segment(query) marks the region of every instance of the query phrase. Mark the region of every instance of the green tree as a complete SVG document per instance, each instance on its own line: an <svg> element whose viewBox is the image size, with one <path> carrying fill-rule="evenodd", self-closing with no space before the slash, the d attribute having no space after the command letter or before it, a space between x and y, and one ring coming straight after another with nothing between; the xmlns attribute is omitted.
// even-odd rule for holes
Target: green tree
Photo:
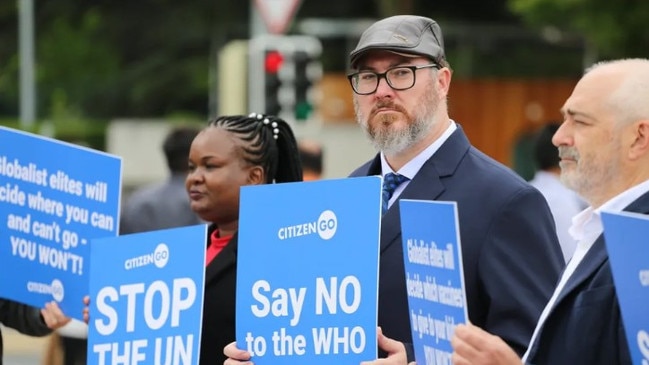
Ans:
<svg viewBox="0 0 649 365"><path fill-rule="evenodd" d="M230 40L248 38L250 7L254 0L232 1L198 0L185 1L171 0L57 0L53 1L34 1L36 42L38 117L53 119L87 118L106 119L117 117L162 117L181 114L204 118L208 110L208 94L215 81L210 79L209 71L216 61L215 56L220 48ZM411 13L429 16L443 23L451 21L509 23L517 21L505 7L506 0L489 0L478 2L473 0L435 1L425 0L302 0L293 25L306 18L352 19L374 19L395 14ZM17 0L0 0L0 117L14 117L18 115L18 26ZM326 59L335 71L345 71L347 57L355 42L352 38L340 37L325 40ZM482 65L493 59L502 64L498 59L489 57ZM449 41L449 51L454 45Z"/></svg>
<svg viewBox="0 0 649 365"><path fill-rule="evenodd" d="M119 71L118 54L105 40L101 35L102 19L98 11L89 8L76 23L65 17L57 18L41 31L37 44L37 65L40 108L41 115L59 118L80 118L97 103L109 101L110 90L114 89L116 77Z"/></svg>
<svg viewBox="0 0 649 365"><path fill-rule="evenodd" d="M552 26L565 30L581 33L597 54L595 58L600 59L626 57L649 57L649 49L645 46L649 40L649 29L646 25L649 14L649 2L644 0L508 0L508 5L513 12L522 16L525 21L534 26L541 27Z"/></svg>

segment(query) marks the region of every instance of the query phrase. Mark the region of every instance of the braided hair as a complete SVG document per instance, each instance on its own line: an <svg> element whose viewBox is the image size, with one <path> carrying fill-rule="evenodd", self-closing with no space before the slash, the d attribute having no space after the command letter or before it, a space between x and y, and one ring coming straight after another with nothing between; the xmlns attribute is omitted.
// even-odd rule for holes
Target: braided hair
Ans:
<svg viewBox="0 0 649 365"><path fill-rule="evenodd" d="M302 171L296 139L288 123L280 118L273 116L253 113L247 116L241 115L222 116L209 120L207 128L214 127L221 128L239 138L242 142L243 159L254 166L262 166L266 175L266 183L273 183L302 181Z"/></svg>

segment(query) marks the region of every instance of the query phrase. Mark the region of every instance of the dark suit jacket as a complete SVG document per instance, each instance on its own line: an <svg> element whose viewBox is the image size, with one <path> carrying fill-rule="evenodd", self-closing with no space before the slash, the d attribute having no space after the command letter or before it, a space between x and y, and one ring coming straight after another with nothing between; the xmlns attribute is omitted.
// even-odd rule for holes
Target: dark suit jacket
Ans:
<svg viewBox="0 0 649 365"><path fill-rule="evenodd" d="M457 202L469 317L471 322L502 338L521 355L526 349L538 318L554 289L563 263L552 217L544 197L509 169L472 147L460 126L424 165L398 198ZM402 248L399 205L395 202L382 218L380 247L379 312L378 322L387 336L405 343L411 343L411 335ZM374 159L357 169L351 176L381 175L381 158L377 155Z"/></svg>
<svg viewBox="0 0 649 365"><path fill-rule="evenodd" d="M236 233L228 244L213 260L206 268L205 287L203 310L203 318L200 355L200 365L207 365L222 364L226 359L223 353L224 347L235 340L235 317L236 275L237 239ZM208 232L208 243L209 238L216 227L211 225Z"/></svg>
<svg viewBox="0 0 649 365"><path fill-rule="evenodd" d="M629 349L625 334L603 235L601 235L595 242L562 290L535 341L531 346L528 362L532 364L573 365L606 365L631 364ZM649 214L649 193L646 193L627 207L626 211Z"/></svg>

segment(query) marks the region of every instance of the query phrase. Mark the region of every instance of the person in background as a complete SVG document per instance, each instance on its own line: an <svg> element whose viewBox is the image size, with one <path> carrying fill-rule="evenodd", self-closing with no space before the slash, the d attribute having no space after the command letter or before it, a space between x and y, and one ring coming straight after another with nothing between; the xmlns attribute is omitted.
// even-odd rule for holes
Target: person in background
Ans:
<svg viewBox="0 0 649 365"><path fill-rule="evenodd" d="M196 214L191 210L184 185L185 178L188 172L187 159L192 141L198 133L198 128L186 126L173 127L165 138L162 147L170 175L166 181L142 187L134 192L127 201L121 213L120 224L120 234L125 234L142 232L193 225L202 223Z"/></svg>
<svg viewBox="0 0 649 365"><path fill-rule="evenodd" d="M560 126L559 122L551 122L540 128L534 141L534 159L537 169L530 184L538 189L546 199L553 215L557 234L565 262L569 261L576 247L577 242L571 236L568 231L573 217L587 207L586 203L573 191L564 185L560 180L559 155L557 149L552 143L553 136Z"/></svg>
<svg viewBox="0 0 649 365"><path fill-rule="evenodd" d="M38 308L23 304L10 300L0 298L0 323L5 326L12 328L26 335L33 336L44 336L49 334L54 330L63 326L70 322L70 318L66 317L55 302L46 303L43 309ZM0 334L0 365L2 365L3 345L1 331Z"/></svg>
<svg viewBox="0 0 649 365"><path fill-rule="evenodd" d="M379 152L374 158L353 172L350 176L382 175L384 180L384 212L381 222L379 282L378 323L386 337L399 341L396 347L408 350L406 359L414 360L407 295L398 199L453 201L457 203L469 320L501 336L521 354L525 351L537 320L558 278L563 262L550 211L542 195L511 170L472 147L461 126L448 116L447 101L452 72L445 55L441 29L434 20L422 16L403 15L386 18L371 25L361 36L357 46L349 57L353 72L348 76L352 88L357 121ZM229 359L226 365L249 359L249 355L232 344L225 349ZM392 355L393 349L383 347L381 357ZM380 364L389 360L381 359L375 363Z"/></svg>
<svg viewBox="0 0 649 365"><path fill-rule="evenodd" d="M189 172L186 179L186 190L189 195L191 209L203 220L210 223L207 254L200 363L205 365L222 364L225 359L223 349L227 344L235 340L235 309L237 257L237 235L239 219L239 196L241 186L302 181L302 170L296 140L290 127L283 119L255 113L248 116L222 116L210 121L207 127L198 134L192 143L189 155Z"/></svg>
<svg viewBox="0 0 649 365"><path fill-rule="evenodd" d="M300 155L300 158L302 165L304 181L312 181L321 179L323 174L323 149L320 143L310 140L302 140L298 142L298 147Z"/></svg>
<svg viewBox="0 0 649 365"><path fill-rule="evenodd" d="M562 108L564 121L552 138L560 156L561 181L585 199L590 206L574 218L570 232L579 243L539 320L528 349L522 359L497 336L474 325L457 327L453 341L455 365L479 364L484 365L534 364L571 365L609 365L632 364L604 239L600 212L631 212L649 214L649 105L646 101L649 96L649 59L624 59L597 63L586 70ZM636 338L629 340L636 344Z"/></svg>

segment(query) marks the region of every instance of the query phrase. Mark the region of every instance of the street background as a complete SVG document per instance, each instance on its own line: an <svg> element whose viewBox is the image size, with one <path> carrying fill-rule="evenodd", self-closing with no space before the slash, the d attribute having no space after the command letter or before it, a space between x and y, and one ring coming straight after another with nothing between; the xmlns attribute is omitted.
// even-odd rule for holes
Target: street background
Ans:
<svg viewBox="0 0 649 365"><path fill-rule="evenodd" d="M42 357L49 337L31 337L23 335L10 328L2 327L2 335L4 343L4 358L3 360L5 365L38 365L42 363Z"/></svg>
<svg viewBox="0 0 649 365"><path fill-rule="evenodd" d="M442 27L447 58L453 68L453 80L449 95L449 114L464 129L472 144L529 180L535 169L531 161L532 133L546 122L562 118L559 109L585 68L598 60L649 56L648 1L572 0L466 0L444 1L416 0L264 0L230 1L199 0L77 1L1 0L0 5L0 124L112 153L123 158L122 199L139 186L164 180L168 173L159 146L170 126L181 124L205 125L207 120L218 115L263 112L287 116L299 139L313 139L324 147L324 178L344 177L375 153L355 121L351 91L346 75L350 72L348 56L366 27L380 18L399 14L414 14L434 18ZM31 338L3 328L5 365L41 364L48 338ZM322 72L297 72L302 50L286 51L293 44L287 36L307 36L320 42L321 50L308 54L307 63ZM270 71L264 68L268 53L279 52L287 62ZM278 43L267 42L261 47L251 47L260 36L276 32ZM286 3L290 12L264 10L264 5ZM281 70L294 68L293 78L275 80ZM294 96L279 100L279 89ZM269 24L268 15L275 14L275 21Z"/></svg>

